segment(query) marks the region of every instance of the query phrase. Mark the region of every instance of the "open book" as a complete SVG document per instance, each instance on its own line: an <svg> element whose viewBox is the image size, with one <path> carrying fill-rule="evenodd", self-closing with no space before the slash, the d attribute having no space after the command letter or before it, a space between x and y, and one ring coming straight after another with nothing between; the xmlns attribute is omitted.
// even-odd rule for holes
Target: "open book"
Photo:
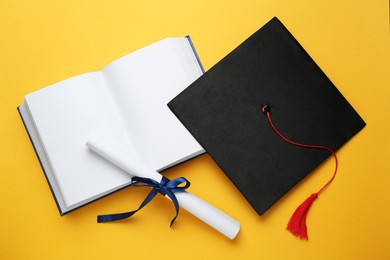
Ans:
<svg viewBox="0 0 390 260"><path fill-rule="evenodd" d="M166 104L201 75L203 70L189 37L168 38L136 51L113 62L100 71L83 74L55 84L25 96L24 103L18 108L54 196L61 215L129 185L132 179L129 175L89 150L85 145L89 137L97 132L115 139L129 147L152 169L160 171L201 154L205 153L203 149L168 108Z"/></svg>

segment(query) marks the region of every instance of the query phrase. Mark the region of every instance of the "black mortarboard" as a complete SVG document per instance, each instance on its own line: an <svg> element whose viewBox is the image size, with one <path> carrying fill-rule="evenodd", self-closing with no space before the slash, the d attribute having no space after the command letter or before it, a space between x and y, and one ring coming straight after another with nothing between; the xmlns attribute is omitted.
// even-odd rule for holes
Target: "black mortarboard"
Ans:
<svg viewBox="0 0 390 260"><path fill-rule="evenodd" d="M275 133L261 110L263 105L271 107L273 123L283 135L299 143L315 144L328 147L334 152L364 127L365 123L362 119L302 47L277 18L274 18L219 62L169 103L170 108L226 174L260 215L267 211L273 204L328 157L331 153L320 149L316 151L295 146L288 143Z"/></svg>

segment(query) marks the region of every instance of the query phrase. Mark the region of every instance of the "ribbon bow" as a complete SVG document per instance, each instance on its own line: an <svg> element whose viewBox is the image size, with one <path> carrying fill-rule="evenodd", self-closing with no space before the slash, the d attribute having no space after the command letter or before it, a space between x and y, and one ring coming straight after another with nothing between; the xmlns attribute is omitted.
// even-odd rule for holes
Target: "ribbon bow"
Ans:
<svg viewBox="0 0 390 260"><path fill-rule="evenodd" d="M166 194L171 199L174 205L176 213L175 217L171 220L170 227L174 224L179 212L179 204L177 199L174 193L179 192L185 191L190 185L189 181L183 177L175 178L177 179L170 180L163 176L160 182L158 182L150 178L132 177L132 182L129 186L139 187L148 186L153 188L141 204L138 209L128 212L114 214L102 215L98 216L97 221L98 223L115 221L125 219L130 217L140 210L146 205L159 193L165 196ZM186 184L183 186L178 186L184 183Z"/></svg>

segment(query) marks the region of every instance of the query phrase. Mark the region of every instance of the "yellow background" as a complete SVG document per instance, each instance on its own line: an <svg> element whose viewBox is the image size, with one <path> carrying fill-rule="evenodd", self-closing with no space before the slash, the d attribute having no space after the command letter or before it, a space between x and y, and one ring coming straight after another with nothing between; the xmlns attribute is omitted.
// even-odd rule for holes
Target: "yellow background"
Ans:
<svg viewBox="0 0 390 260"><path fill-rule="evenodd" d="M309 0L229 1L96 1L75 0L61 1L1 0L0 5L0 254L0 259L120 259L182 258L197 259L390 259L390 122L390 45L389 4L388 0L318 1ZM262 217L258 216L223 173L207 154L166 172L168 177L184 176L193 182L190 191L226 212L241 222L242 228L236 239L231 241L183 210L173 228L169 229L169 222L174 213L173 206L159 196L131 220L109 224L96 224L96 215L111 212L118 212L136 208L148 190L126 189L65 216L60 217L37 159L16 109L26 94L75 75L100 69L110 62L128 53L165 37L190 35L206 70L211 67L273 16L277 16L298 40L365 120L368 125L338 152L340 164L339 173L334 182L313 205L308 217L309 241L301 241L291 235L284 229L290 216L298 204L327 181L332 173L333 161L329 160L290 192Z"/></svg>

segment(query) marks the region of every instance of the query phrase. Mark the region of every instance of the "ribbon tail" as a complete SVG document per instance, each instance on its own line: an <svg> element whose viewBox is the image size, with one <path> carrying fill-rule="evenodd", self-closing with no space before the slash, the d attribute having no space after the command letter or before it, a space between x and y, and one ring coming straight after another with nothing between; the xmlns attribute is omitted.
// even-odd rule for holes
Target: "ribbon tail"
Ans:
<svg viewBox="0 0 390 260"><path fill-rule="evenodd" d="M130 217L135 214L138 210L134 210L134 211L127 212L114 214L100 215L97 217L97 221L98 223L102 223L114 221L122 220Z"/></svg>
<svg viewBox="0 0 390 260"><path fill-rule="evenodd" d="M172 191L168 190L166 190L167 195L170 197L174 205L176 213L175 217L171 220L170 225L171 228L174 223L179 213L179 204L177 199L175 195Z"/></svg>
<svg viewBox="0 0 390 260"><path fill-rule="evenodd" d="M102 223L114 221L122 220L130 217L140 210L146 205L155 197L158 192L159 191L155 188L153 188L141 204L138 209L128 212L114 214L100 215L97 217L97 221L98 223Z"/></svg>

